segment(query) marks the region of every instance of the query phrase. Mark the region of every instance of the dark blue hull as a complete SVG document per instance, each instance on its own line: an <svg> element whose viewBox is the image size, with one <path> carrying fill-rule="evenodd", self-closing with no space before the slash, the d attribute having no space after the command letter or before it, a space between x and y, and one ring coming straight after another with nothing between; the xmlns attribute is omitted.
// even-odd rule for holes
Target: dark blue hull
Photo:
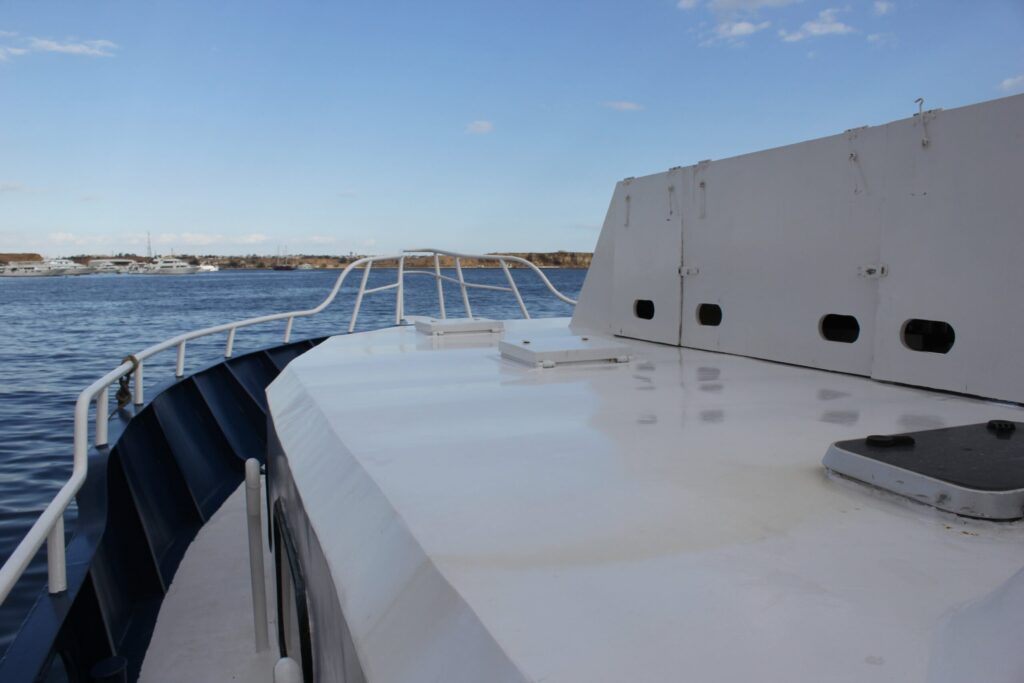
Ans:
<svg viewBox="0 0 1024 683"><path fill-rule="evenodd" d="M244 461L253 456L263 461L267 448L267 410L265 388L288 362L323 340L313 339L282 345L228 359L163 387L147 405L110 421L110 448L91 449L87 479L77 497L79 513L75 534L67 548L68 591L57 595L41 594L0 663L0 682L29 683L37 681L90 681L93 667L111 656L125 659L127 681L136 681L165 594L183 556L198 531L244 479Z"/></svg>

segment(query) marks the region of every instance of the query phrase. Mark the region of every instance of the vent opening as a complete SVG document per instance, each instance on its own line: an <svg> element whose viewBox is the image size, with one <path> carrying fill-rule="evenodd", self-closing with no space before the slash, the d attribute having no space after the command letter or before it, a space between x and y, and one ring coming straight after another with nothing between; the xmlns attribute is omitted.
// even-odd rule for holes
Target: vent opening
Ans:
<svg viewBox="0 0 1024 683"><path fill-rule="evenodd" d="M654 304L652 300L637 299L634 303L634 313L638 318L648 320L653 319L654 315Z"/></svg>
<svg viewBox="0 0 1024 683"><path fill-rule="evenodd" d="M700 304L697 308L697 317L699 324L707 326L719 326L722 320L722 310L720 306L716 304L706 304Z"/></svg>
<svg viewBox="0 0 1024 683"><path fill-rule="evenodd" d="M918 319L910 319L904 323L901 334L902 341L906 347L914 351L945 354L953 347L955 340L955 331L948 322Z"/></svg>
<svg viewBox="0 0 1024 683"><path fill-rule="evenodd" d="M822 337L828 341L844 343L853 343L859 338L860 330L859 322L854 316L835 314L828 314L823 317L819 324L819 331Z"/></svg>

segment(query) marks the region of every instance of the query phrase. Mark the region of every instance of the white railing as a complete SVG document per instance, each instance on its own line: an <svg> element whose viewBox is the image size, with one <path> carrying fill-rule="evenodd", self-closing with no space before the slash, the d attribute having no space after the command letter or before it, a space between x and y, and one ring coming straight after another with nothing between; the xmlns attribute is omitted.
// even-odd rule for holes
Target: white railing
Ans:
<svg viewBox="0 0 1024 683"><path fill-rule="evenodd" d="M326 298L315 308L255 317L184 333L153 345L131 356L110 372L94 382L79 394L74 411L73 465L71 476L50 502L0 569L0 605L4 601L43 543L47 543L48 583L49 593L60 593L67 589L64 529L64 513L85 481L88 463L90 406L95 403L94 443L98 448L108 445L109 388L123 377L133 375L132 400L136 406L144 403L144 361L172 347L177 351L175 374L177 378L184 377L187 341L226 332L225 359L232 356L237 329L285 319L284 343L289 343L295 319L313 316L325 310L335 299L349 273L362 265L364 270L348 328L349 333L354 330L363 296L375 292L396 289L396 325L404 319L404 279L406 275L424 275L433 277L437 285L440 318L446 317L443 281L458 284L467 318L473 316L468 294L470 288L512 292L525 318L529 318L529 314L509 269L508 263L517 263L533 270L552 294L563 302L574 305L575 301L559 292L539 268L528 260L509 255L475 255L432 249L414 249L391 255L365 257L348 264L338 276ZM462 270L462 259L499 263L510 285L506 287L465 281ZM383 261L396 262L398 267L397 282L370 289L366 287L372 265ZM406 259L417 256L432 257L433 270L405 270ZM441 273L440 259L443 255L454 259L456 279Z"/></svg>

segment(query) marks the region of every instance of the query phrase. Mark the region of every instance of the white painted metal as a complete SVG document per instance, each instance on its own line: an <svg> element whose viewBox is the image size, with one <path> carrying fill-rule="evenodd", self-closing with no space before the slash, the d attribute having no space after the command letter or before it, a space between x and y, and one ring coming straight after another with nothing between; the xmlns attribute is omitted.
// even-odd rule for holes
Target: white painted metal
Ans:
<svg viewBox="0 0 1024 683"><path fill-rule="evenodd" d="M108 433L109 387L103 387L97 394L95 398L95 411L94 444L98 447L107 446L109 436Z"/></svg>
<svg viewBox="0 0 1024 683"><path fill-rule="evenodd" d="M681 200L684 177L677 169L664 174L624 180L619 185L604 227L614 235L613 286L609 316L616 334L677 345L680 337L681 284L679 274L683 245ZM636 316L635 305L638 300L648 300L654 303L654 317L648 320Z"/></svg>
<svg viewBox="0 0 1024 683"><path fill-rule="evenodd" d="M443 282L441 278L440 257L438 254L434 254L433 259L434 270L436 287L438 296L439 314L442 320L447 318L443 285Z"/></svg>
<svg viewBox="0 0 1024 683"><path fill-rule="evenodd" d="M510 338L502 340L499 344L499 349L502 356L531 366L543 368L553 368L559 365L579 363L627 363L630 359L631 353L630 346L601 337L556 335L558 336L532 336L521 339Z"/></svg>
<svg viewBox="0 0 1024 683"><path fill-rule="evenodd" d="M245 463L245 481L247 524L255 643L257 653L269 648L266 587L263 557L261 506L261 477L259 461L252 457Z"/></svg>
<svg viewBox="0 0 1024 683"><path fill-rule="evenodd" d="M278 660L275 665L273 674L274 678L274 683L303 683L301 666L295 660L289 657L285 657Z"/></svg>
<svg viewBox="0 0 1024 683"><path fill-rule="evenodd" d="M486 318L454 318L448 319L418 318L414 321L416 329L421 333L435 336L470 333L501 333L504 329L503 321Z"/></svg>
<svg viewBox="0 0 1024 683"><path fill-rule="evenodd" d="M905 496L910 499L950 512L971 517L996 520L1015 520L1021 518L1024 510L1024 489L1008 491L986 491L967 488L895 466L842 448L837 444L831 444L822 462L829 471Z"/></svg>
<svg viewBox="0 0 1024 683"><path fill-rule="evenodd" d="M872 376L879 379L1014 401L1024 401L1024 364L1018 362L1020 338L1024 338L1024 317L1016 315L1024 278L1017 256L1024 247L1024 195L1016 189L1024 175L1024 99L1022 95L947 111L929 112L881 126L853 129L839 135L621 182L616 190L574 320L574 326L671 344L671 333L657 325L663 309L655 299L655 318L650 321L631 320L628 305L656 272L658 287L679 284L667 275L668 239L659 247L653 225L674 225L665 189L676 186L682 222L682 254L675 264L682 282L681 345ZM914 318L950 322L957 340L947 355L913 351L901 341L902 325ZM828 313L856 317L861 332L853 344L825 340L820 325ZM696 312L701 304L717 304L723 313L720 326L700 325Z"/></svg>
<svg viewBox="0 0 1024 683"><path fill-rule="evenodd" d="M67 589L66 561L65 556L64 520L62 516L56 520L47 538L48 568L48 589L51 594L61 593Z"/></svg>
<svg viewBox="0 0 1024 683"><path fill-rule="evenodd" d="M892 189L885 197L882 259L890 273L881 280L873 376L881 379L1024 402L1024 365L1021 361L1021 341L1024 337L1024 318L1021 314L1024 274L1020 256L1024 245L1024 94L979 105L930 114L927 148L919 143L922 133L919 117L890 124L877 131L888 146L902 151L892 155L879 181ZM956 341L948 354L920 353L906 348L899 337L904 323L911 318L948 321L956 331Z"/></svg>
<svg viewBox="0 0 1024 683"><path fill-rule="evenodd" d="M49 586L51 594L66 590L66 572L63 539L63 514L84 482L88 466L89 406L115 382L129 373L133 374L133 401L135 405L144 405L144 360L191 340L228 331L226 355L230 357L236 330L259 324L316 315L324 310L333 302L349 273L354 269L364 265L368 268L375 262L397 259L412 254L442 255L457 256L455 252L432 249L416 249L397 254L361 258L351 263L342 270L325 299L317 306L311 309L260 316L185 333L151 346L134 355L137 364L125 361L81 392L76 402L74 415L73 468L69 479L54 497L0 568L0 605L4 601L44 542L48 543ZM554 296L568 303L575 302L557 290L536 266L521 258L508 256L460 254L464 257L496 260L500 258L521 263L533 269ZM105 438L106 424L96 433ZM365 289L366 272L360 292Z"/></svg>
<svg viewBox="0 0 1024 683"><path fill-rule="evenodd" d="M143 405L145 401L144 382L144 364L142 358L136 356L138 361L133 373L134 405Z"/></svg>
<svg viewBox="0 0 1024 683"><path fill-rule="evenodd" d="M858 277L857 266L878 261L881 224L870 203L878 201L885 187L871 185L866 192L862 178L875 169L884 151L861 130L800 144L718 161L706 162L685 169L687 192L683 210L684 265L699 268L699 272L684 279L682 345L865 375L870 374L878 282ZM829 314L853 315L860 323L860 338L851 344L827 341L818 330L823 317ZM700 325L697 312L701 304L719 304L723 318L719 326Z"/></svg>
<svg viewBox="0 0 1024 683"><path fill-rule="evenodd" d="M227 340L224 355L225 358L231 358L233 354L233 348L236 330L237 328L232 327L228 331Z"/></svg>
<svg viewBox="0 0 1024 683"><path fill-rule="evenodd" d="M472 311L468 295L466 284L461 266L461 259L457 256L454 261L458 280L461 289L461 293L466 317L471 318L473 317Z"/></svg>
<svg viewBox="0 0 1024 683"><path fill-rule="evenodd" d="M184 376L186 342L182 341L177 348L177 353L176 364L175 377L180 378Z"/></svg>
<svg viewBox="0 0 1024 683"><path fill-rule="evenodd" d="M976 624L1013 629L1003 596L1024 592L1024 526L960 518L863 485L827 478L819 461L829 443L870 434L1024 417L1023 408L743 357L622 339L635 355L631 364L571 364L540 372L521 363L498 363L495 346L433 348L412 328L394 328L328 340L291 363L268 390L270 410L303 505L329 567L362 664L377 681L433 680L663 683L685 677L707 683L742 681L949 681L942 673L974 664L980 675L960 680L1013 680L988 673L1024 662L1011 638L985 646L985 662L947 638L950 630L966 636ZM506 339L572 337L564 320L506 321Z"/></svg>

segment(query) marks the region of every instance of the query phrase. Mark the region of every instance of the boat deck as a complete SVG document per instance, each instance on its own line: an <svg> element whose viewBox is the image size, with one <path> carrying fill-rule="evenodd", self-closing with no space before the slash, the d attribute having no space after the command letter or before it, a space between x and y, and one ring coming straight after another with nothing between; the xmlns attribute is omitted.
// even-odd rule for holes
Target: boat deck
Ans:
<svg viewBox="0 0 1024 683"><path fill-rule="evenodd" d="M821 460L833 441L1001 419L1024 420L1021 407L888 384L854 376L631 340L632 362L536 368L500 357L497 334L431 337L405 327L330 339L291 363L268 390L271 413L305 509L329 567L363 668L373 683L419 681L542 681L556 683L773 680L884 681L1007 680L1023 663L984 653L1015 652L1016 613L999 605L1024 603L1024 525L963 518L826 474ZM504 339L569 339L567 320L506 321Z"/></svg>
<svg viewBox="0 0 1024 683"><path fill-rule="evenodd" d="M183 681L243 681L255 683L270 683L273 679L273 668L278 658L275 637L276 621L272 564L266 544L266 532L260 535L264 539L265 567L270 568L266 577L271 640L271 648L259 654L255 651L249 567L245 490L243 482L200 531L185 555L164 600L139 678L140 683L179 683Z"/></svg>

